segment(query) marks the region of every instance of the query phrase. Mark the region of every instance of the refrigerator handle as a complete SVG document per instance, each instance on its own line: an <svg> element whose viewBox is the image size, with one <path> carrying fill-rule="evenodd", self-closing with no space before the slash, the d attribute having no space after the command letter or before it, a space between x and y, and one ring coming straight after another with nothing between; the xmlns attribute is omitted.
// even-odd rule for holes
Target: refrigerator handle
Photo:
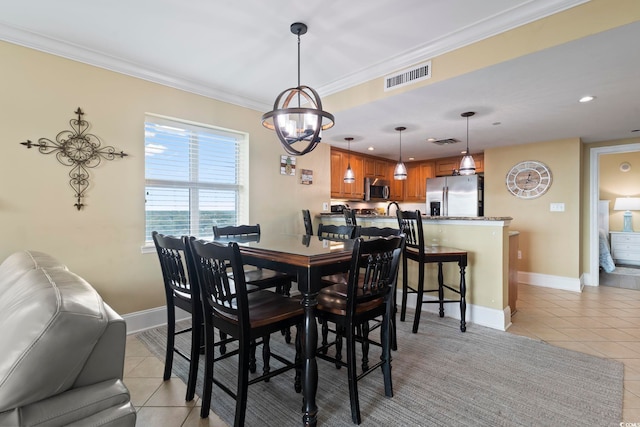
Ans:
<svg viewBox="0 0 640 427"><path fill-rule="evenodd" d="M443 202L442 211L441 215L446 216L448 216L448 186L444 186L446 187L443 187Z"/></svg>

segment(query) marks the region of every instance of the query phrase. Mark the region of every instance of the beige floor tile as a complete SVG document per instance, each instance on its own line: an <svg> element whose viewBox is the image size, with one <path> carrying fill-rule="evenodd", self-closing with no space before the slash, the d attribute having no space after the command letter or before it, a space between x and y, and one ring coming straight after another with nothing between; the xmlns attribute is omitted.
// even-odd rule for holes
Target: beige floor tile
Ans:
<svg viewBox="0 0 640 427"><path fill-rule="evenodd" d="M555 346L564 348L570 350L577 351L597 356L602 357L602 355L598 353L599 354L594 354L592 348L591 350L588 346L581 342L575 341L546 341L550 344Z"/></svg>
<svg viewBox="0 0 640 427"><path fill-rule="evenodd" d="M561 332L552 328L537 326L539 327L532 327L526 328L532 333L541 340L546 341L569 341L569 337Z"/></svg>
<svg viewBox="0 0 640 427"><path fill-rule="evenodd" d="M142 407L137 413L136 427L181 427L188 416L192 408L182 407Z"/></svg>
<svg viewBox="0 0 640 427"><path fill-rule="evenodd" d="M123 372L125 377L129 375L127 374L133 369L139 365L146 357L147 356L126 356L124 362L124 367Z"/></svg>
<svg viewBox="0 0 640 427"><path fill-rule="evenodd" d="M620 361L625 364L624 371L624 378L625 380L629 380L640 381L640 371L637 370L632 367L626 363L624 362L632 359L617 359Z"/></svg>
<svg viewBox="0 0 640 427"><path fill-rule="evenodd" d="M127 377L135 377L158 378L162 378L164 373L164 362L153 356L145 358L137 365L128 372Z"/></svg>
<svg viewBox="0 0 640 427"><path fill-rule="evenodd" d="M606 338L596 333L597 329L577 328L575 326L570 328L558 328L558 330L567 336L573 341L579 341L583 342L588 341L606 341Z"/></svg>
<svg viewBox="0 0 640 427"><path fill-rule="evenodd" d="M142 407L146 402L157 390L161 386L163 381L162 378L135 378L129 377L124 379L124 382L130 393L132 404L137 408Z"/></svg>
<svg viewBox="0 0 640 427"><path fill-rule="evenodd" d="M629 408L640 409L640 397L632 392L626 389L624 391L624 396L623 407L625 408Z"/></svg>
<svg viewBox="0 0 640 427"><path fill-rule="evenodd" d="M629 342L637 342L637 338L621 330L613 328L608 328L606 329L591 329L594 333L599 335L609 341L613 341L622 342L620 341Z"/></svg>
<svg viewBox="0 0 640 427"><path fill-rule="evenodd" d="M174 406L184 406L191 407L195 406L196 401L195 399L189 402L185 401L186 395L186 385L180 378L175 377L161 383L161 385L145 404L145 406L165 406L169 407Z"/></svg>
<svg viewBox="0 0 640 427"><path fill-rule="evenodd" d="M219 416L212 412L211 411L208 417L204 419L200 418L200 407L195 407L189 414L182 427L229 427L223 420L218 417Z"/></svg>
<svg viewBox="0 0 640 427"><path fill-rule="evenodd" d="M634 424L639 426L640 422L640 409L636 408L623 408L623 422L628 424L629 422L630 426Z"/></svg>
<svg viewBox="0 0 640 427"><path fill-rule="evenodd" d="M151 352L147 348L144 344L133 335L127 336L125 351L125 357L130 357L134 356L141 357L145 357L152 356Z"/></svg>
<svg viewBox="0 0 640 427"><path fill-rule="evenodd" d="M622 359L627 358L632 358L637 357L638 353L624 346L619 343L606 341L601 341L599 342L586 342L585 344L603 355L608 358Z"/></svg>
<svg viewBox="0 0 640 427"><path fill-rule="evenodd" d="M631 380L627 380L625 379L624 383L624 387L625 391L628 391L639 398L640 398L640 381Z"/></svg>

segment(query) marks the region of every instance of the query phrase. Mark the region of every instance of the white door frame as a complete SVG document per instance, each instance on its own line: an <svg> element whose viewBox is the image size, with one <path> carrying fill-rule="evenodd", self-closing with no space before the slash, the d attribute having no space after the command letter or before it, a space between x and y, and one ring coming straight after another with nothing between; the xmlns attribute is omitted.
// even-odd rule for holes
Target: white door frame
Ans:
<svg viewBox="0 0 640 427"><path fill-rule="evenodd" d="M591 281L586 285L599 286L599 255L598 222L599 181L599 163L601 154L608 154L630 152L640 151L640 143L590 148L590 152L590 210L590 224L589 228L590 232L589 246L590 250L590 273Z"/></svg>

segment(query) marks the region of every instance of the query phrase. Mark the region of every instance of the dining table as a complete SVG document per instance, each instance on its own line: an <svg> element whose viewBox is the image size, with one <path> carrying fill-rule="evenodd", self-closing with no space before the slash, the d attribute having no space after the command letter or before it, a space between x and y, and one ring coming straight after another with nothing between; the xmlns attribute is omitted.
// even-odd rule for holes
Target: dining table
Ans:
<svg viewBox="0 0 640 427"><path fill-rule="evenodd" d="M317 426L318 408L316 404L316 396L318 381L318 373L316 357L317 343L317 328L315 310L317 303L316 295L323 286L321 277L332 274L348 271L355 240L330 240L315 236L292 234L285 234L262 232L260 237L247 239L240 237L220 238L215 241L237 241L244 263L258 267L271 269L297 276L297 286L302 298L301 302L304 309L304 318L301 330L303 414L302 421L304 426Z"/></svg>

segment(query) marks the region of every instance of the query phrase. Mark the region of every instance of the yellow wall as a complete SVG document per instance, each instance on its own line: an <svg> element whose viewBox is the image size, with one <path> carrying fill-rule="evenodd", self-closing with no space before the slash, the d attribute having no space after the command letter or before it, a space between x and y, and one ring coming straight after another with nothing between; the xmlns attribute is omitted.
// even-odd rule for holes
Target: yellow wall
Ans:
<svg viewBox="0 0 640 427"><path fill-rule="evenodd" d="M0 233L3 243L0 249L0 260L16 250L31 249L51 253L90 282L116 311L123 314L161 306L165 304L159 265L155 254L141 254L144 237L144 114L148 112L205 123L246 132L250 134L250 222L259 222L265 229L303 231L301 209L308 208L315 214L321 210L322 201L330 201L329 171L329 146L322 144L312 153L297 159L297 173L295 177L280 175L280 155L284 154L274 134L260 126L260 112L235 106L11 44L0 42L0 82L2 130L2 154L0 158ZM94 134L105 144L129 154L127 158L106 162L92 170L85 210L77 211L68 175L70 168L59 163L53 155L46 155L18 144L28 139L35 141L42 137L53 139L59 131L70 129L69 122L78 106L82 108ZM314 170L314 184L305 186L299 183L301 168Z"/></svg>
<svg viewBox="0 0 640 427"><path fill-rule="evenodd" d="M629 196L636 197L640 197L640 152L634 153L627 153L605 154L600 156L599 173L599 188L600 200L610 200L609 225L611 231L621 231L623 227L623 217L624 211L614 211L615 198ZM635 231L640 231L640 211L632 211L632 220ZM619 165L624 162L629 162L632 168L627 172L622 172Z"/></svg>
<svg viewBox="0 0 640 427"><path fill-rule="evenodd" d="M485 151L485 216L507 216L514 217L509 229L521 232L518 245L523 256L518 265L521 271L578 279L581 275L580 239L581 205L580 193L581 144L578 138L552 141L498 148ZM544 163L551 169L553 180L550 189L542 196L529 200L516 198L506 189L505 178L512 166L521 161L536 160ZM565 212L550 212L550 203L565 203Z"/></svg>

